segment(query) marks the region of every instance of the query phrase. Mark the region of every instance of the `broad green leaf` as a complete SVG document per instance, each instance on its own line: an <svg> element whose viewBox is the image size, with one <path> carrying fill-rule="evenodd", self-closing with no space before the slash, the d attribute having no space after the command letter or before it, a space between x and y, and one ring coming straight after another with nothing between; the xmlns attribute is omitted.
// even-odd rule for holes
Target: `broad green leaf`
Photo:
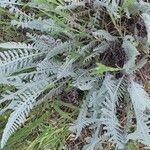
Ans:
<svg viewBox="0 0 150 150"><path fill-rule="evenodd" d="M138 150L138 148L137 143L131 141L130 143L129 141L125 148L125 150Z"/></svg>
<svg viewBox="0 0 150 150"><path fill-rule="evenodd" d="M92 74L102 74L108 72L114 72L122 70L121 68L117 68L109 67L100 63L97 63L97 67L93 69L92 70Z"/></svg>

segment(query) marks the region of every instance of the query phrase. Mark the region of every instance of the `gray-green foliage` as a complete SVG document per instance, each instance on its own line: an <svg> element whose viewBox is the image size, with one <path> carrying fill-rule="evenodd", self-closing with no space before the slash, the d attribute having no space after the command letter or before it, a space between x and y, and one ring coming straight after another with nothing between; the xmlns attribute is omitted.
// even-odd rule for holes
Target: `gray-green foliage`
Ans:
<svg viewBox="0 0 150 150"><path fill-rule="evenodd" d="M46 15L43 17L39 17L34 13L27 13L21 9L23 4L20 0L0 0L0 6L6 9L8 8L11 13L15 14L15 18L11 22L12 25L18 28L28 29L27 38L28 36L28 43L24 43L8 42L0 44L1 51L0 54L0 84L9 85L15 87L15 91L8 91L0 97L0 112L1 116L6 110L11 110L11 113L3 133L1 141L1 148L3 148L9 138L18 128L24 124L31 110L46 98L50 98L60 93L68 81L73 86L85 92L85 99L82 108L76 121L69 129L76 134L76 138L80 136L83 128L88 127L92 129L93 135L87 138L87 144L82 148L88 150L103 149L103 143L110 140L114 146L119 149L124 149L126 143L130 140L137 140L143 143L150 148L150 135L149 120L150 98L141 85L134 80L134 73L137 69L136 64L137 57L140 53L134 43L137 40L132 35L116 36L101 28L99 24L102 20L100 15L103 10L106 9L115 26L115 20L122 17L121 6L118 0L107 1L105 0L71 0L67 3L63 2L59 5L56 1L52 1L51 5L53 9L50 13L45 3L38 3L38 1L26 4L36 10L41 11ZM92 65L86 68L86 63L93 63L93 59L97 60L100 55L108 51L110 46L120 41L123 40L121 49L125 52L127 58L121 70L122 78L116 78L114 73L96 74L92 74L90 69L96 66ZM135 115L137 122L137 126L135 131L130 131L131 122L126 126L122 126L120 119L117 115L117 107L121 102L125 99L123 103L132 104L133 109L131 110ZM134 8L143 12L142 17L146 25L148 36L148 41L145 41L148 46L149 38L149 28L148 24L149 16L149 4L143 1L135 2L131 5ZM82 23L81 16L85 16L96 21L91 23L89 20ZM142 3L147 9L143 9L138 3ZM133 116L127 115L127 120L131 120ZM143 55L147 56L149 51L145 50ZM133 12L127 7L129 15ZM143 66L143 60L139 66ZM92 16L90 12L94 13ZM34 30L36 33L32 34Z"/></svg>

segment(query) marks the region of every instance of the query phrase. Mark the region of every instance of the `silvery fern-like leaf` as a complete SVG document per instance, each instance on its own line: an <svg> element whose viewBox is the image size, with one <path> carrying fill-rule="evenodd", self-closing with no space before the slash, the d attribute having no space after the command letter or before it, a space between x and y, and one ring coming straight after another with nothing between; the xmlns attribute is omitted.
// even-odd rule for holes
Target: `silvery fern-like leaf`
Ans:
<svg viewBox="0 0 150 150"><path fill-rule="evenodd" d="M72 42L71 41L67 41L67 42L62 43L64 42L60 42L51 50L50 51L47 55L45 59L49 59L48 60L55 56L59 54L65 53L65 52L69 51L72 45Z"/></svg>
<svg viewBox="0 0 150 150"><path fill-rule="evenodd" d="M140 69L144 67L145 65L146 63L147 65L148 58L147 60L148 56L147 54L146 56L145 56L141 59L139 61L133 69L134 71L135 69L135 71Z"/></svg>
<svg viewBox="0 0 150 150"><path fill-rule="evenodd" d="M32 40L32 45L34 45L34 48L38 49L42 51L48 50L52 49L58 45L60 44L58 43L62 42L60 40L56 40L52 37L44 35L40 35L27 33L27 38L28 36L31 42Z"/></svg>
<svg viewBox="0 0 150 150"><path fill-rule="evenodd" d="M90 54L90 55L85 58L84 62L86 62L92 60L92 58L96 58L95 57L100 55L100 54L105 52L107 49L108 51L109 45L107 42L103 42L97 46L93 49L93 53Z"/></svg>
<svg viewBox="0 0 150 150"><path fill-rule="evenodd" d="M23 87L28 80L28 82L35 81L36 77L42 75L40 76L44 76L44 72L45 74L44 70L43 72L32 71L34 72L26 73L19 74L12 76L1 77L0 84L7 85L11 85L17 88L18 89L19 87L19 89Z"/></svg>
<svg viewBox="0 0 150 150"><path fill-rule="evenodd" d="M0 43L0 48L7 49L35 49L34 45L30 44L22 43L11 42L7 42L5 43Z"/></svg>
<svg viewBox="0 0 150 150"><path fill-rule="evenodd" d="M30 110L35 106L36 102L36 100L49 84L53 82L53 78L52 80L49 78L44 78L46 79L39 80L39 81L28 85L18 91L14 93L9 93L11 94L7 96L1 100L0 101L1 102L5 102L5 100L11 100L11 102L7 109L12 109L13 111L10 116L7 123L2 136L1 144L1 148L3 148L7 141L10 136L25 122L27 117L28 117Z"/></svg>
<svg viewBox="0 0 150 150"><path fill-rule="evenodd" d="M142 111L145 111L147 108L150 109L150 98L147 92L145 91L143 86L133 81L131 81L131 83L128 89L128 91L130 95L130 97L133 103L133 106L137 107L135 108Z"/></svg>
<svg viewBox="0 0 150 150"><path fill-rule="evenodd" d="M110 12L111 15L112 13L115 18L120 18L121 16L119 12L120 11L120 7L119 4L120 0L109 0L109 2L106 7L108 12Z"/></svg>
<svg viewBox="0 0 150 150"><path fill-rule="evenodd" d="M47 3L45 1L41 3L40 1L34 0L30 0L32 1L28 2L28 6L34 8L41 9L39 10L44 10L48 11L49 9L49 5L47 5Z"/></svg>
<svg viewBox="0 0 150 150"><path fill-rule="evenodd" d="M18 128L26 121L26 117L27 117L30 111L33 107L35 102L36 97L40 95L38 94L34 95L36 94L32 95L29 96L31 97L25 100L27 101L23 102L20 102L20 104L16 104L16 110L12 113L11 114L9 118L6 126L4 130L1 142L1 148L3 148L6 143L8 139L17 129Z"/></svg>
<svg viewBox="0 0 150 150"><path fill-rule="evenodd" d="M51 19L43 19L40 17L36 19L35 16L35 14L28 14L28 15L24 12L20 11L18 8L14 7L13 12L17 13L16 14L16 18L18 18L18 20L12 20L11 23L14 27L15 26L25 28L27 28L39 30L43 32L47 31L50 32L54 31L55 30L56 32L57 28L55 22Z"/></svg>
<svg viewBox="0 0 150 150"><path fill-rule="evenodd" d="M10 85L14 86L18 89L23 88L27 82L29 83L37 81L42 78L46 76L47 76L46 71L47 70L42 69L44 70L37 71L39 70L27 73L24 73L11 76L5 77L1 77L0 84L6 85Z"/></svg>
<svg viewBox="0 0 150 150"><path fill-rule="evenodd" d="M88 56L84 59L84 63L91 61L94 57L95 58L100 55L101 52L96 51L94 52Z"/></svg>
<svg viewBox="0 0 150 150"><path fill-rule="evenodd" d="M45 101L45 100L50 99L60 94L61 94L61 93L64 89L64 87L66 83L66 82L65 80L62 84L61 82L61 85L58 85L55 89L55 87L50 90L49 92L44 95L45 96L37 100L37 103L34 105L38 105Z"/></svg>
<svg viewBox="0 0 150 150"><path fill-rule="evenodd" d="M90 50L94 47L95 47L96 43L96 41L92 41L90 42L86 45L80 48L79 48L77 52L81 55L86 55L84 54L89 53Z"/></svg>
<svg viewBox="0 0 150 150"><path fill-rule="evenodd" d="M85 2L84 1L74 0L70 0L69 3L70 4L63 4L65 5L60 4L60 5L56 7L56 10L67 10L74 9L80 6L85 7Z"/></svg>
<svg viewBox="0 0 150 150"><path fill-rule="evenodd" d="M0 101L0 105L1 104L7 101L11 101L16 99L20 99L22 96L20 95L24 94L24 92L28 91L28 90L32 92L30 93L32 93L36 92L39 88L43 86L43 85L48 83L48 80L46 76L45 77L44 75L42 80L37 80L34 82L29 83L25 84L23 88L20 89L15 92L13 92L7 91L7 92L6 94L2 94L2 98L3 97Z"/></svg>
<svg viewBox="0 0 150 150"><path fill-rule="evenodd" d="M119 0L95 0L94 5L97 6L101 7L105 7L110 14L111 14L116 18L120 18L119 10L120 8L119 4Z"/></svg>
<svg viewBox="0 0 150 150"><path fill-rule="evenodd" d="M142 143L146 146L143 148L148 149L150 148L150 123L149 117L150 119L150 114L147 114L143 112L140 110L138 110L135 106L134 108L136 119L136 130L132 133L128 134L127 138L127 142L129 140L134 140Z"/></svg>
<svg viewBox="0 0 150 150"><path fill-rule="evenodd" d="M143 20L144 20L147 32L147 42L150 43L150 15L147 13L143 13L142 16Z"/></svg>
<svg viewBox="0 0 150 150"><path fill-rule="evenodd" d="M140 0L139 2L136 0L135 1L130 9L129 8L130 13L133 13L141 11L143 13L150 13L150 3L148 2L144 2L146 1Z"/></svg>
<svg viewBox="0 0 150 150"><path fill-rule="evenodd" d="M100 53L103 53L109 48L110 44L104 41L102 42L93 49L94 52L96 52L96 51Z"/></svg>
<svg viewBox="0 0 150 150"><path fill-rule="evenodd" d="M69 129L71 131L76 134L76 138L78 138L80 135L82 131L82 129L83 129L87 126L88 126L93 123L94 123L95 120L87 117L87 113L88 109L87 108L87 104L88 100L84 102L82 106L82 108L79 114L77 119L74 124L73 123Z"/></svg>
<svg viewBox="0 0 150 150"><path fill-rule="evenodd" d="M119 149L123 149L124 147L125 140L123 136L123 129L119 123L119 122L116 115L116 106L118 99L118 92L119 86L117 86L115 81L111 79L113 77L109 75L107 77L106 75L103 85L105 85L107 91L105 95L105 101L102 102L103 107L102 108L102 115L101 119L100 119L105 126L104 128L107 132L104 134L104 138L105 136L107 140L108 139Z"/></svg>
<svg viewBox="0 0 150 150"><path fill-rule="evenodd" d="M123 98L123 97L127 91L128 81L128 79L124 74L121 78L116 81L116 89L117 93L116 93L118 96L118 98Z"/></svg>
<svg viewBox="0 0 150 150"><path fill-rule="evenodd" d="M101 18L101 13L97 7L97 5L95 5L95 9L98 10L93 14L94 18L94 24L98 22L99 22L99 21Z"/></svg>
<svg viewBox="0 0 150 150"><path fill-rule="evenodd" d="M54 23L51 19L47 19L37 18L39 19L35 19L31 21L26 21L26 20L24 21L20 19L19 21L13 20L11 22L12 25L19 27L21 26L22 28L26 28L35 29L39 30L43 32L46 31L51 32L57 29L56 28L56 27Z"/></svg>
<svg viewBox="0 0 150 150"><path fill-rule="evenodd" d="M36 19L35 18L35 14L34 13L32 14L28 13L30 14L26 14L26 13L21 11L18 7L12 6L10 10L9 9L10 12L15 14L15 17L21 20L25 20L26 22L29 21Z"/></svg>
<svg viewBox="0 0 150 150"><path fill-rule="evenodd" d="M76 133L76 137L79 137L81 133L83 128L85 127L86 121L85 121L87 113L87 105L85 101L84 104L83 103L82 108L79 114L77 119L76 119L75 123L70 126L69 130L74 133Z"/></svg>
<svg viewBox="0 0 150 150"><path fill-rule="evenodd" d="M61 66L58 68L57 79L65 78L66 77L70 76L74 76L73 62L76 60L72 59L69 59L67 58L65 63Z"/></svg>
<svg viewBox="0 0 150 150"><path fill-rule="evenodd" d="M150 3L148 2L146 2L142 0L140 0L137 8L139 8L139 10L146 13L150 13Z"/></svg>
<svg viewBox="0 0 150 150"><path fill-rule="evenodd" d="M82 113L82 110L85 114L79 114L79 118L81 119L83 116L83 120L79 120L75 124L73 130L76 134L76 131L79 136L81 132L83 127L89 126L93 131L93 137L86 140L88 144L85 147L85 149L95 150L93 149L97 146L102 144L98 143L106 140L110 140L115 146L119 148L123 148L124 146L125 141L123 135L123 130L117 118L116 113L116 105L118 101L118 95L121 95L122 90L124 90L122 83L123 81L123 77L119 80L114 80L112 75L106 75L104 81L100 87L100 89L96 88L90 90L89 94L86 96L86 100L81 110ZM105 134L101 135L99 130L100 130L101 125L104 126L104 130L108 131ZM101 138L102 135L102 140Z"/></svg>
<svg viewBox="0 0 150 150"><path fill-rule="evenodd" d="M7 101L8 102L10 103L2 109L1 109L0 113L1 111L0 115L1 114L8 110L15 110L16 109L16 105L21 104L21 102L20 103L19 100L20 97L20 102L22 99L23 101L25 97L26 98L31 97L32 93L33 95L32 91L28 90L23 90L25 91L19 91L18 93L18 91L15 93L13 93L9 91L7 91L7 94L4 94L2 95L4 98L0 100L0 103L3 103Z"/></svg>
<svg viewBox="0 0 150 150"><path fill-rule="evenodd" d="M104 150L102 146L102 141L97 137L94 136L96 135L91 135L94 137L90 137L88 138L90 139L86 140L87 144L85 144L82 150L96 150L94 149L99 150Z"/></svg>
<svg viewBox="0 0 150 150"><path fill-rule="evenodd" d="M100 40L105 39L110 42L110 41L114 41L118 39L117 38L111 35L111 34L104 30L99 30L92 32L93 36L97 39Z"/></svg>
<svg viewBox="0 0 150 150"><path fill-rule="evenodd" d="M128 36L124 37L124 38L123 42L122 47L125 52L127 56L127 60L128 59L126 63L125 63L123 68L128 72L129 71L134 67L135 67L135 64L136 58L139 54L138 50L136 48L133 44L132 41L133 43L134 39L132 36Z"/></svg>
<svg viewBox="0 0 150 150"><path fill-rule="evenodd" d="M101 150L103 150L102 142L103 140L101 136L99 136L101 126L99 124L97 125L96 123L97 129L96 127L96 131L94 131L94 134L93 132L92 137L88 137L86 140L86 143L88 144L84 145L83 150L96 150L94 149L98 150L96 149Z"/></svg>
<svg viewBox="0 0 150 150"><path fill-rule="evenodd" d="M22 1L18 0L1 0L0 3L0 7L6 8L7 7L12 7L12 5L20 5L20 2Z"/></svg>
<svg viewBox="0 0 150 150"><path fill-rule="evenodd" d="M137 126L135 132L129 134L127 138L128 141L130 139L137 140L142 143L150 147L150 122L149 120L150 116L149 112L146 112L147 109L150 110L150 98L149 96L141 85L137 83L132 80L130 86L129 84L128 90L130 97L132 101L133 106L136 118Z"/></svg>
<svg viewBox="0 0 150 150"><path fill-rule="evenodd" d="M102 109L102 115L103 117L101 118L102 124L104 124L105 125L104 130L107 130L107 132L103 135L113 143L114 146L115 144L118 149L122 149L124 148L125 140L123 136L123 133L121 125L120 125L116 116L115 106L113 106L113 105L109 98L106 98L106 102L104 103L103 103L105 108Z"/></svg>
<svg viewBox="0 0 150 150"><path fill-rule="evenodd" d="M49 75L50 74L57 74L60 69L59 69L62 65L62 63L56 62L52 60L52 59L48 61L46 58L45 60L44 60L40 63L37 65L37 71L40 72L44 72Z"/></svg>
<svg viewBox="0 0 150 150"><path fill-rule="evenodd" d="M102 113L102 102L105 101L105 98L107 91L104 84L102 82L102 86L100 87L96 90L97 89L92 89L87 96L88 106L89 110L88 111L92 112L89 114L91 119L94 120L92 126L91 124L91 128L95 130L95 129L100 127L102 124L101 118L102 116L101 117Z"/></svg>
<svg viewBox="0 0 150 150"><path fill-rule="evenodd" d="M24 84L18 76L14 77L1 77L0 84L7 85L11 85L19 88L20 86L24 86Z"/></svg>
<svg viewBox="0 0 150 150"><path fill-rule="evenodd" d="M95 0L94 3L94 7L98 7L96 6L102 7L106 7L108 4L109 0L108 1L104 0Z"/></svg>
<svg viewBox="0 0 150 150"><path fill-rule="evenodd" d="M5 78L7 79L6 84L9 85L9 84L14 86L19 90L15 92L5 91L5 93L1 94L2 99L0 100L0 104L1 104L7 101L8 102L14 100L19 95L31 87L31 88L34 92L36 90L36 86L35 85L40 82L38 81L44 80L46 81L42 81L43 83L47 82L48 75L44 73L46 72L45 71L41 72L39 72L33 71L35 72L25 73L18 75ZM53 81L55 78L55 76L51 76L53 77L50 79L48 80ZM57 89L57 87L55 91L59 91L60 88L58 88L58 90ZM52 94L55 89L53 90L53 88L51 92ZM25 82L26 79L29 82ZM9 105L12 106L12 104ZM41 85L43 85L42 83ZM50 97L50 94L49 95Z"/></svg>
<svg viewBox="0 0 150 150"><path fill-rule="evenodd" d="M43 44L44 46L45 47L51 47L51 48L57 45L62 41L58 39L59 40L56 40L52 37L47 35L41 34L43 35L33 34L28 33L26 34L29 39L35 44L33 45L38 45L39 47L40 45L37 44L39 43L42 44L41 47Z"/></svg>
<svg viewBox="0 0 150 150"><path fill-rule="evenodd" d="M0 52L0 76L6 76L13 73L17 72L23 69L25 69L31 67L35 67L34 60L35 59L36 59L44 55L45 54L44 52L40 52L35 50L22 49L22 50L20 49L16 49L18 50L11 50Z"/></svg>
<svg viewBox="0 0 150 150"><path fill-rule="evenodd" d="M87 74L80 74L82 75L78 76L76 80L73 84L73 86L77 87L78 88L83 91L88 90L89 90L94 87L96 80L96 78L88 76Z"/></svg>
<svg viewBox="0 0 150 150"><path fill-rule="evenodd" d="M91 10L85 10L75 13L71 16L73 20L78 20L78 17L81 17L88 14L90 11Z"/></svg>

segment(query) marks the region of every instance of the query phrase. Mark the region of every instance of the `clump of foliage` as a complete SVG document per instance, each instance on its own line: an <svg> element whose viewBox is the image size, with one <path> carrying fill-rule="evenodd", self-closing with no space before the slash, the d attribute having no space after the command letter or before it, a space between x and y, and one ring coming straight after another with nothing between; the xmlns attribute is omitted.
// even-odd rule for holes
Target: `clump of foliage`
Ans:
<svg viewBox="0 0 150 150"><path fill-rule="evenodd" d="M69 129L75 133L77 139L81 134L83 129L87 127L92 130L92 136L88 137L83 148L87 150L99 149L103 149L105 142L109 141L112 145L118 149L123 149L129 140L133 140L141 142L148 148L150 147L150 128L149 123L150 111L150 98L141 84L136 81L135 76L136 71L143 67L146 63L149 56L150 28L149 24L150 18L150 5L148 2L133 0L129 1L113 0L81 0L57 1L53 0L47 1L33 0L25 4L20 0L0 0L0 6L14 14L16 16L11 21L12 25L19 29L21 28L27 32L28 41L23 43L11 42L1 43L0 46L2 50L0 53L0 84L12 86L14 91L7 90L6 93L1 95L0 104L0 115L8 110L12 110L3 133L1 141L1 148L3 148L9 138L17 129L23 125L28 117L31 110L42 102L59 94L64 89L68 87L75 87L84 92L83 101L83 106L76 121ZM146 32L144 37L140 34L136 25L130 31L126 26L122 27L122 20L136 20L137 16L145 23ZM120 115L121 111L125 112L125 118ZM29 13L26 8L30 9L32 13ZM38 16L38 12L42 12L42 15ZM133 129L133 124L137 125Z"/></svg>

